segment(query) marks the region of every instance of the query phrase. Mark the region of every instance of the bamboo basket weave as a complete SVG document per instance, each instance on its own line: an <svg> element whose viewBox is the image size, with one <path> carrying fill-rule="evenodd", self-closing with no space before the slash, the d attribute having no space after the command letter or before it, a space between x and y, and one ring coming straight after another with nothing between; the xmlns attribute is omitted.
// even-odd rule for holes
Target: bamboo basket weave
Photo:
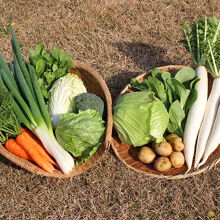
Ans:
<svg viewBox="0 0 220 220"><path fill-rule="evenodd" d="M109 149L111 141L112 127L113 122L112 117L112 102L110 93L106 84L102 77L94 70L86 65L78 61L74 61L74 67L69 71L78 75L82 80L88 92L93 93L100 97L104 101L107 111L107 115L105 121L105 140L103 144L99 147L97 151L88 161L81 164L73 168L72 172L67 175L63 174L61 171L57 170L52 174L46 172L42 169L33 163L18 157L6 150L4 146L0 143L0 154L15 164L35 174L60 178L66 178L75 176L80 174L94 166L96 162L100 161L105 154Z"/></svg>
<svg viewBox="0 0 220 220"><path fill-rule="evenodd" d="M138 160L138 156L137 155L140 148L136 148L131 145L123 143L119 140L118 136L115 130L113 129L112 141L111 146L116 155L126 167L130 168L139 173L141 173L153 178L177 179L185 178L199 174L206 171L210 169L217 164L220 160L220 144L218 147L210 156L206 163L198 170L191 169L190 173L185 174L187 168L186 164L182 167L177 169L173 168L166 172L159 172L154 169L152 164L145 164ZM159 67L160 70L164 72L167 71L172 74L186 66L174 65L167 66ZM133 92L135 91L129 83L122 91L116 99L114 106L118 99L123 95L127 93ZM139 75L136 79L141 82L150 75L151 70L146 73ZM213 78L209 77L209 94L212 86L212 79Z"/></svg>

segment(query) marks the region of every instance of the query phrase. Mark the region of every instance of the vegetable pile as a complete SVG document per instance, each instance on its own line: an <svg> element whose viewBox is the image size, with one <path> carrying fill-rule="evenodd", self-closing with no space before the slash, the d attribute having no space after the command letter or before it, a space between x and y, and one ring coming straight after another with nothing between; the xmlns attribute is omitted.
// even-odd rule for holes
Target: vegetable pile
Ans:
<svg viewBox="0 0 220 220"><path fill-rule="evenodd" d="M139 152L139 160L145 163L150 163L154 162L155 169L159 171L168 171L172 166L177 168L174 162L178 156L182 159L179 167L183 166L185 160L182 151L184 147L182 139L184 133L185 123L189 110L197 98L197 91L195 88L199 80L192 68L186 67L175 73L173 78L169 72L163 72L159 69L154 69L149 76L140 83L137 79L131 79L131 85L137 91L123 95L118 101L114 109L114 126L121 141L127 144L133 145L135 147L142 146L148 143L148 145L141 148ZM164 137L168 135L168 138L175 134L173 146L168 143ZM181 141L181 149L176 148L176 140ZM164 164L168 165L159 169L161 163ZM156 158L158 154L160 157Z"/></svg>
<svg viewBox="0 0 220 220"><path fill-rule="evenodd" d="M33 162L46 171L52 174L56 169L60 169L65 174L69 174L75 165L86 161L93 155L104 140L104 123L99 110L104 111L104 104L102 100L94 94L88 93L82 81L76 75L69 73L69 68L73 67L72 57L65 52L54 47L51 54L43 49L45 47L40 43L35 51L30 51L29 64L23 60L20 48L12 26L10 26L12 37L13 61L8 66L0 52L0 142L5 144L6 149L17 156L29 161ZM99 103L100 109L94 108L89 102L85 101L86 110L81 108L81 99L76 102L75 98L81 94L88 94L90 103L94 100L94 104Z"/></svg>
<svg viewBox="0 0 220 220"><path fill-rule="evenodd" d="M220 21L215 18L203 18L191 25L185 23L183 28L185 39L182 41L185 45L187 50L191 53L193 61L195 65L195 70L189 67L183 68L172 76L169 72L163 72L158 69L154 69L148 77L141 82L136 79L131 79L131 85L135 91L124 95L119 99L114 108L114 126L118 134L120 140L135 147L150 144L141 148L139 152L139 160L145 163L150 163L154 162L155 169L159 171L168 171L171 167L178 168L184 165L185 160L188 168L187 173L191 170L192 166L197 169L206 162L211 153L216 150L220 143L220 41ZM140 91L145 92L160 101L163 106L152 111L152 107L147 108L148 100ZM208 78L207 69L214 79L210 95L208 96ZM180 144L178 145L171 140L174 138L178 139ZM134 100L126 98L134 96ZM152 135L152 131L159 136ZM160 110L166 108L166 112ZM161 156L156 160L157 155ZM184 154L181 152L184 148Z"/></svg>
<svg viewBox="0 0 220 220"><path fill-rule="evenodd" d="M147 146L142 147L139 151L138 153L138 157L140 161L147 164L154 163L154 168L158 171L162 172L167 171L172 167L176 168L180 168L184 165L185 159L183 153L181 152L184 148L184 145L181 138L178 135L174 134L169 134L163 141L159 143L153 142L151 147Z"/></svg>

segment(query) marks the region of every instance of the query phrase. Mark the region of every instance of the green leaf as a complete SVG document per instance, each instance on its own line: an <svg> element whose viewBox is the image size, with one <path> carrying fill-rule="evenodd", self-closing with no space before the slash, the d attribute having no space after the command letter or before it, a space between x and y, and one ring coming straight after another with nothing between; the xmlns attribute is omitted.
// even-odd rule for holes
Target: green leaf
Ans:
<svg viewBox="0 0 220 220"><path fill-rule="evenodd" d="M152 77L156 77L157 79L157 77L162 75L163 73L160 69L156 68L154 70L153 69L151 73Z"/></svg>
<svg viewBox="0 0 220 220"><path fill-rule="evenodd" d="M53 47L52 50L52 56L58 61L59 61L60 51L57 47Z"/></svg>
<svg viewBox="0 0 220 220"><path fill-rule="evenodd" d="M36 55L35 50L29 50L29 55L30 57L34 57Z"/></svg>
<svg viewBox="0 0 220 220"><path fill-rule="evenodd" d="M39 60L43 58L39 55L31 57L29 57L29 60L32 65L36 67L36 64L38 60Z"/></svg>
<svg viewBox="0 0 220 220"><path fill-rule="evenodd" d="M46 59L47 62L51 60L52 56L51 58L50 52L49 54L46 50L43 54L42 52L42 56Z"/></svg>
<svg viewBox="0 0 220 220"><path fill-rule="evenodd" d="M44 71L45 67L45 63L43 59L41 59L37 61L36 66L36 72L38 76L42 74Z"/></svg>
<svg viewBox="0 0 220 220"><path fill-rule="evenodd" d="M147 84L147 80L142 80L144 81L140 83L136 78L134 78L131 80L131 84L133 88L140 90L145 90L149 89L148 85Z"/></svg>
<svg viewBox="0 0 220 220"><path fill-rule="evenodd" d="M38 82L41 87L44 83L44 82L43 78L38 78Z"/></svg>
<svg viewBox="0 0 220 220"><path fill-rule="evenodd" d="M41 54L43 50L44 46L43 44L38 44L40 45L37 45L35 53L36 56Z"/></svg>
<svg viewBox="0 0 220 220"><path fill-rule="evenodd" d="M51 94L47 91L48 90L43 87L45 86L41 86L40 88L43 95L46 99L49 99L50 95Z"/></svg>
<svg viewBox="0 0 220 220"><path fill-rule="evenodd" d="M197 76L193 81L191 81L190 85L190 89L194 88L200 80Z"/></svg>
<svg viewBox="0 0 220 220"><path fill-rule="evenodd" d="M192 88L189 95L184 109L186 110L184 111L188 111L192 106L196 100L198 95L197 90L194 88Z"/></svg>
<svg viewBox="0 0 220 220"><path fill-rule="evenodd" d="M46 79L46 82L49 84L51 84L55 78L55 74L52 72L45 72L44 75Z"/></svg>
<svg viewBox="0 0 220 220"><path fill-rule="evenodd" d="M150 77L148 77L146 82L149 88L154 92L156 97L159 98L166 106L167 101L167 97L165 89L163 83L161 81L154 77L148 76Z"/></svg>
<svg viewBox="0 0 220 220"><path fill-rule="evenodd" d="M71 56L70 55L66 63L66 67L68 70L73 67L73 61Z"/></svg>
<svg viewBox="0 0 220 220"><path fill-rule="evenodd" d="M54 73L58 68L57 64L53 64L52 69Z"/></svg>
<svg viewBox="0 0 220 220"><path fill-rule="evenodd" d="M60 77L65 75L67 72L65 68L63 69L57 69L54 73L56 78L60 78Z"/></svg>
<svg viewBox="0 0 220 220"><path fill-rule="evenodd" d="M81 156L79 156L77 162L76 160L76 165L78 165L85 162L90 159L97 150L98 148L101 144L102 143L99 143L95 145L90 147L91 148L88 148L83 152Z"/></svg>
<svg viewBox="0 0 220 220"><path fill-rule="evenodd" d="M167 128L169 132L169 133L173 134L177 134L178 136L183 137L183 129L179 127L177 126L179 125L172 123L174 122L169 121L168 127Z"/></svg>
<svg viewBox="0 0 220 220"><path fill-rule="evenodd" d="M186 68L183 68L176 73L175 78L177 80L181 82L181 83L185 83L184 82L192 80L195 76L195 70L189 67L184 67Z"/></svg>
<svg viewBox="0 0 220 220"><path fill-rule="evenodd" d="M64 64L66 63L68 59L67 55L64 51L60 51L59 59L62 65L66 65Z"/></svg>
<svg viewBox="0 0 220 220"><path fill-rule="evenodd" d="M175 79L172 79L172 82L175 88L175 91L178 96L179 96L179 100L182 108L184 108L185 105L189 95L190 91L191 90L186 89L182 83Z"/></svg>
<svg viewBox="0 0 220 220"><path fill-rule="evenodd" d="M174 130L179 133L181 137L183 136L182 123L182 122L185 117L185 113L181 106L180 102L177 100L171 104L169 111L169 122L168 129L170 133L175 133Z"/></svg>

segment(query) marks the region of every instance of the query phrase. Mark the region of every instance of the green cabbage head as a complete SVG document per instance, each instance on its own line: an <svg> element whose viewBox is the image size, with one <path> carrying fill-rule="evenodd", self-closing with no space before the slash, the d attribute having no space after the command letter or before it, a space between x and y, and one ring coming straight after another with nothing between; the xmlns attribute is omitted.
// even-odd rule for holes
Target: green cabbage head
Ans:
<svg viewBox="0 0 220 220"><path fill-rule="evenodd" d="M132 145L135 147L144 145L152 141L156 141L158 143L162 141L164 133L168 125L169 117L168 113L163 103L158 99L154 95L152 91L142 91L126 94L121 96L114 108L114 127L116 130L121 141L128 144Z"/></svg>
<svg viewBox="0 0 220 220"><path fill-rule="evenodd" d="M61 116L60 120L56 128L55 132L58 143L65 149L70 152L76 157L78 157L77 164L84 162L90 158L93 155L104 140L104 130L105 132L104 122L98 112L92 109L88 109L85 111L81 111L78 113L69 113Z"/></svg>

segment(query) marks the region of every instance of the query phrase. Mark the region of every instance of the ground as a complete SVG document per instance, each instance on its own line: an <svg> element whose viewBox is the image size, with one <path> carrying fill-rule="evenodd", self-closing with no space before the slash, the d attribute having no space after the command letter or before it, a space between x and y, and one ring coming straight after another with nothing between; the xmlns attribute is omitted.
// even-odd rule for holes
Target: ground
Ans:
<svg viewBox="0 0 220 220"><path fill-rule="evenodd" d="M131 78L151 68L169 64L192 65L190 57L180 42L182 38L182 28L184 21L192 22L203 16L220 16L220 5L218 0L199 0L195 1L181 0L79 0L72 1L64 0L55 1L51 0L44 1L35 0L0 0L0 50L8 61L12 59L9 29L9 24L13 23L24 57L28 59L28 50L35 48L38 43L44 43L46 48L50 49L55 45L70 53L73 57L89 65L99 72L106 81L112 94L113 100L124 86L129 82ZM126 168L110 150L100 163L88 171L79 176L68 179L56 179L43 177L32 174L14 165L0 155L0 219L60 219L135 220L161 220L168 219L175 220L186 219L191 220L219 219L220 215L220 190L219 179L220 169L219 165L207 172L191 178L171 181L156 179L151 179Z"/></svg>

